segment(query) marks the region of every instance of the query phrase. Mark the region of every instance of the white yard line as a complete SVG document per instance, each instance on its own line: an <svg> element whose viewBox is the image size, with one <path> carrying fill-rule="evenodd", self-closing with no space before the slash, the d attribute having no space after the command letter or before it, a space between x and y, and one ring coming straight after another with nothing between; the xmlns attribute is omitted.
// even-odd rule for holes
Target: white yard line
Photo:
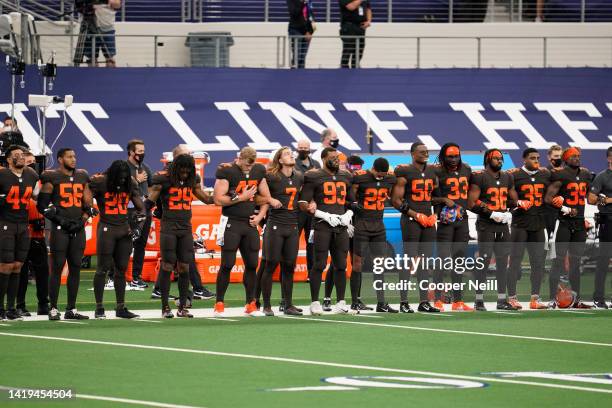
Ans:
<svg viewBox="0 0 612 408"><path fill-rule="evenodd" d="M433 328L422 327L401 325L385 323L363 322L350 321L346 320L333 320L322 318L313 318L303 317L298 320L305 320L319 322L342 324L351 324L402 329L447 333L472 335L497 337L519 339L541 341L555 342L573 344L588 345L606 347L612 347L612 343L601 343L575 340L561 339L540 337L515 335L495 333L469 331Z"/></svg>
<svg viewBox="0 0 612 408"><path fill-rule="evenodd" d="M450 374L434 372L401 369L351 364L347 364L313 360L295 359L282 357L223 352L205 350L169 347L127 343L59 337L45 336L26 334L8 333L0 332L0 336L24 338L96 345L101 345L136 349L140 349L216 356L288 363L316 366L333 367L373 371L421 375L426 376L461 379L485 382L491 382L532 386L550 388L612 394L612 389L605 389L575 386L564 384L555 384L496 378Z"/></svg>

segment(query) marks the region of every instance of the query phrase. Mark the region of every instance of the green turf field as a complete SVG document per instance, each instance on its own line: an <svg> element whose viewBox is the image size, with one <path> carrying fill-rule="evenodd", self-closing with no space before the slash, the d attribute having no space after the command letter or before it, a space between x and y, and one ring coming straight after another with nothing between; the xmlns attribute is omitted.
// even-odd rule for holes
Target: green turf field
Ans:
<svg viewBox="0 0 612 408"><path fill-rule="evenodd" d="M152 406L237 407L287 407L340 406L371 407L416 405L466 407L482 406L495 407L551 406L559 403L584 406L609 406L612 394L612 369L612 311L567 312L562 310L506 313L455 313L451 315L423 315L332 316L292 318L232 318L225 321L212 319L125 321L87 321L82 324L41 321L9 322L0 328L0 387L71 388L79 395L76 400L47 403L52 407ZM159 308L159 301L148 299L150 289L144 292L127 292L131 309ZM91 285L91 273L84 273L79 307L84 310L92 307L93 293L85 290ZM228 293L229 305L242 306L242 284L232 284ZM8 401L6 391L0 391L0 405L6 407L30 406L34 403ZM296 303L307 304L307 284L296 284ZM417 385L431 387L431 379L450 381L441 388L405 388ZM528 297L528 279L522 279L519 292L523 301ZM584 294L592 290L591 278L586 274ZM212 307L212 301L196 301L195 307ZM112 309L113 293L107 291L107 310ZM457 388L456 380L465 381L474 388ZM512 376L494 375L500 372L514 372ZM553 376L534 372L558 373Z"/></svg>

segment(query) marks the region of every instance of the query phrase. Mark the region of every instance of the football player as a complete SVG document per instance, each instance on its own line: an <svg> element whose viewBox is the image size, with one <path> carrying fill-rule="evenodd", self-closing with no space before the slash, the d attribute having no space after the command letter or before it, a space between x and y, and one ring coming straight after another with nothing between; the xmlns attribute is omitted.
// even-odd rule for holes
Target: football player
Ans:
<svg viewBox="0 0 612 408"><path fill-rule="evenodd" d="M16 145L10 145L5 153L9 168L0 168L0 305L0 320L15 320L24 318L15 310L15 300L18 292L21 268L26 260L30 244L30 237L28 229L28 210L31 198L37 194L36 187L39 178L37 172L25 165L24 148ZM5 294L7 298L7 305L6 310L4 302Z"/></svg>
<svg viewBox="0 0 612 408"><path fill-rule="evenodd" d="M506 172L501 170L503 166L503 155L500 150L494 148L486 151L484 155L484 170L473 172L470 182L470 189L468 195L468 208L473 212L478 214L477 227L479 250L480 256L484 258L484 267L476 270L475 275L478 284L486 283L486 274L493 254L495 255L497 288L498 292L497 310L518 310L508 302L506 292L508 259L510 251L509 245L510 239L508 224L511 217L507 211L509 207L508 198L516 204L516 193L512 176ZM478 288L476 292L475 309L479 311L486 311L482 289Z"/></svg>
<svg viewBox="0 0 612 408"><path fill-rule="evenodd" d="M266 175L266 181L268 185L271 197L268 204L273 208L269 209L263 241L264 249L266 256L265 265L262 277L263 311L266 316L274 316L270 301L272 286L272 275L280 262L282 292L284 303L284 315L303 315L292 303L293 277L299 245L298 224L298 216L300 212L298 203L304 179L303 174L295 170L295 160L291 148L282 146L275 154Z"/></svg>
<svg viewBox="0 0 612 408"><path fill-rule="evenodd" d="M91 180L90 187L100 212L100 218L97 229L96 253L98 257L98 261L93 283L96 302L95 319L106 319L103 303L104 286L107 277L114 267L114 288L116 296L116 317L131 319L139 316L128 310L125 306L125 288L126 284L125 275L132 250L134 239L139 239L145 219L145 211L136 180L131 177L130 168L126 161L116 160L111 165L104 173L94 175ZM131 226L128 217L128 205L129 201L133 202L137 219L132 221Z"/></svg>
<svg viewBox="0 0 612 408"><path fill-rule="evenodd" d="M402 213L400 222L405 253L412 259L421 258L431 258L436 235L436 216L432 212L432 192L438 186L434 166L428 166L429 152L424 143L416 142L411 147L412 164L397 166L394 171L398 181L393 190L392 197L393 206ZM418 308L419 312L439 312L438 308L432 307L428 301L428 281L430 273L426 265L420 264L416 271L420 302ZM408 302L407 290L401 290L400 295L400 312L405 313L414 313ZM411 271L402 268L400 275L402 281L409 282Z"/></svg>
<svg viewBox="0 0 612 408"><path fill-rule="evenodd" d="M472 172L470 166L462 162L460 148L456 143L447 143L440 149L438 164L434 166L435 174L438 179L438 187L434 192L434 199L437 203L436 210L438 217L437 237L438 257L442 259L450 258L456 259L465 257L469 239L469 228L467 212L469 183ZM463 274L456 272L454 267L448 269L437 269L434 273L434 282L439 283L443 282L444 274L450 274L453 284L457 284L459 288L453 290L453 297L452 310L461 311L474 311L471 307L465 304L462 299L462 292L461 288ZM435 290L435 307L443 312L444 306L441 290ZM443 262L444 267L448 264Z"/></svg>
<svg viewBox="0 0 612 408"><path fill-rule="evenodd" d="M551 183L545 194L545 202L559 208L560 212L555 241L555 248L556 254L549 278L549 285L551 301L548 306L555 309L556 305L554 301L558 289L561 271L564 265L565 256L569 251L569 279L572 291L576 293L575 301L572 307L589 310L591 306L584 304L580 299L580 259L584 251L587 234L587 225L584 217L585 201L591 184L592 176L589 170L580 166L581 151L575 147L571 147L564 150L562 157L565 165L562 170L552 170Z"/></svg>
<svg viewBox="0 0 612 408"><path fill-rule="evenodd" d="M148 212L160 198L162 207L162 214L160 224L160 243L161 261L159 274L162 308L162 318L174 318L168 303L170 284L170 277L173 269L178 272L179 304L176 316L190 318L194 316L187 310L187 300L189 292L189 263L193 260L194 254L193 236L191 223L192 213L191 204L194 196L203 202L208 200L209 196L203 192L199 175L196 174L195 162L193 157L188 154L177 154L183 146L177 146L173 152L173 160L167 170L158 172L154 174L148 197L145 201L145 205Z"/></svg>
<svg viewBox="0 0 612 408"><path fill-rule="evenodd" d="M352 310L364 310L364 305L358 297L361 288L362 274L366 258L371 260L376 257L384 257L386 253L386 230L383 220L385 201L389 198L397 179L393 174L389 174L389 162L384 158L380 157L375 160L371 169L366 171L360 170L356 172L353 178L352 192L356 200L352 206L355 216L355 228L353 240L353 250L351 282ZM385 302L384 290L377 290L377 312L397 313L398 311ZM383 276L374 276L374 282L383 281Z"/></svg>
<svg viewBox="0 0 612 408"><path fill-rule="evenodd" d="M77 320L88 319L86 315L79 314L76 309L76 302L80 280L80 269L86 242L84 226L89 217L97 215L97 210L92 207L92 196L89 187L89 176L86 170L76 168L77 161L75 151L70 148L61 148L57 153L58 168L54 170L48 170L42 173L41 178L42 187L37 202L37 208L52 223L49 241L51 265L51 271L49 279L49 297L50 303L49 320L60 320L61 315L57 307L62 271L66 262L68 263L67 296L67 305L64 318Z"/></svg>
<svg viewBox="0 0 612 408"><path fill-rule="evenodd" d="M349 247L349 236L353 231L352 219L353 211L345 208L351 201L351 188L352 176L347 172L340 169L339 151L332 147L327 147L320 153L324 168L310 170L306 174L302 193L300 199L300 209L314 214L313 240L315 248L315 255L313 271L310 277L310 285L311 299L310 312L314 315L321 315L323 310L319 301L319 296L322 274L327 262L328 252L331 256L335 274L334 279L336 288L337 302L334 308L334 312L339 314L354 313L346 304L345 299L347 258ZM316 210L309 204L312 199L316 205Z"/></svg>
<svg viewBox="0 0 612 408"><path fill-rule="evenodd" d="M240 250L245 268L243 276L246 303L244 312L252 317L265 316L256 305L256 291L257 279L256 272L258 265L260 242L258 226L265 216L269 205L263 203L256 214L255 194L260 194L263 202L270 200L269 190L265 179L266 169L262 164L255 162L258 153L252 147L244 147L240 152L236 161L228 166L219 166L216 173L216 180L214 188L214 200L215 204L223 207L218 242L222 248L221 259L221 264L217 277L216 302L214 308L214 314L218 317L225 317L224 297L230 282L230 273L235 264L237 251Z"/></svg>
<svg viewBox="0 0 612 408"><path fill-rule="evenodd" d="M523 309L516 296L516 287L521 275L521 266L525 248L527 246L531 270L531 292L530 309L546 309L547 305L541 303L539 294L544 271L545 251L545 232L544 195L547 188L550 184L551 173L548 169L539 167L540 155L536 149L530 148L523 151L523 167L510 170L514 180L515 189L518 196L517 208L513 212L510 240L512 244L508 277L508 302L518 309Z"/></svg>

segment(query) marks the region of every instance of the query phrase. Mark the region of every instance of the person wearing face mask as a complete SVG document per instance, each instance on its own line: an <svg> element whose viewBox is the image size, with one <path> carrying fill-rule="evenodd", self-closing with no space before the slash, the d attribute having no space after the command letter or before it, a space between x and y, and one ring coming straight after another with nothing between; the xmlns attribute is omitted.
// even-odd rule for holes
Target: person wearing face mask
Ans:
<svg viewBox="0 0 612 408"><path fill-rule="evenodd" d="M45 239L45 221L43 215L37 210L35 201L31 198L28 210L28 219L30 239L30 245L27 259L21 270L20 277L16 308L17 312L23 316L29 317L32 314L27 310L26 303L26 297L30 272L34 275L36 283L36 293L38 302L37 315L47 315L49 311L48 288L49 269L48 264L48 254L47 245ZM27 150L24 154L26 165L36 171L36 165L35 156Z"/></svg>
<svg viewBox="0 0 612 408"><path fill-rule="evenodd" d="M352 223L353 211L346 208L353 201L351 191L352 175L340 169L339 153L331 146L322 151L323 168L310 170L306 174L299 204L302 211L308 212L314 215L313 238L315 253L313 270L310 276L310 285L311 299L310 312L314 315L321 315L323 311L319 298L322 274L327 262L328 252L331 256L332 262L335 267L335 274L334 279L336 287L337 301L333 312L340 314L357 313L346 305L345 297L346 283L346 269L349 246L349 238L354 230ZM310 204L312 200L316 204L316 208Z"/></svg>
<svg viewBox="0 0 612 408"><path fill-rule="evenodd" d="M105 319L103 299L105 280L111 270L113 270L114 286L116 297L116 317L129 319L139 317L125 308L125 275L132 250L132 242L141 236L141 226L145 219L145 209L136 180L131 177L127 162L116 159L104 173L94 175L89 185L100 211L100 220L97 227L96 253L98 257L98 263L94 277L94 291L96 303L95 319ZM134 204L138 221L130 223L127 206L130 201Z"/></svg>
<svg viewBox="0 0 612 408"><path fill-rule="evenodd" d="M37 195L38 174L33 170L25 165L24 150L22 146L12 145L7 149L6 154L8 168L0 168L0 320L21 320L22 316L15 310L15 301L17 296L21 269L27 258L30 242L28 227L28 209L31 198ZM6 308L5 307L5 294L7 299Z"/></svg>
<svg viewBox="0 0 612 408"><path fill-rule="evenodd" d="M526 245L531 268L531 292L530 309L547 309L547 305L541 303L539 294L544 271L545 251L545 224L543 214L543 200L546 189L550 183L551 173L548 169L539 167L540 154L533 148L528 148L523 153L524 166L509 171L513 176L519 201L518 208L513 211L511 234L510 240L512 244L508 281L508 287L509 303L519 309L523 309L516 297L516 286L521 274L521 265Z"/></svg>
<svg viewBox="0 0 612 408"><path fill-rule="evenodd" d="M127 147L128 157L127 162L131 172L132 177L136 179L138 190L140 191L142 200L148 196L148 189L151 185L152 177L152 173L150 167L144 162L145 154L145 146L144 141L137 139L133 139L128 142ZM145 249L148 238L152 220L151 215L147 214L146 218L143 225L140 237L134 241L133 246L132 271L132 280L129 285L135 288L146 288L148 285L142 281L141 276L144 261ZM131 201L128 208L128 215L133 218L135 211Z"/></svg>
<svg viewBox="0 0 612 408"><path fill-rule="evenodd" d="M543 210L547 235L550 241L552 239L559 214L559 210L553 206L545 204ZM561 157L563 149L560 145L551 145L547 153L547 157L549 164L546 168L550 171L562 169L564 165Z"/></svg>
<svg viewBox="0 0 612 408"><path fill-rule="evenodd" d="M585 202L592 180L592 176L589 170L580 166L581 151L575 147L571 147L564 150L562 157L565 167L559 170L552 170L551 183L546 192L545 202L559 209L560 214L555 241L556 258L554 259L549 278L550 300L549 307L554 308L558 306L555 300L559 284L561 271L564 266L565 255L569 252L569 280L571 289L576 295L572 307L582 309L589 309L593 307L585 304L580 300L580 260L585 248L588 227L584 217Z"/></svg>
<svg viewBox="0 0 612 408"><path fill-rule="evenodd" d="M332 128L328 128L323 130L321 134L321 146L311 155L311 159L313 159L323 165L323 162L321 156L323 149L330 147L335 149L339 154L339 161L342 163L346 163L348 157L338 149L339 145L339 139L337 134Z"/></svg>
<svg viewBox="0 0 612 408"><path fill-rule="evenodd" d="M510 220L510 215L507 211L509 207L514 207L518 201L512 175L502 170L504 158L501 150L493 148L486 151L484 155L484 170L473 172L470 181L470 189L468 195L468 208L478 215L477 225L479 255L485 260L482 268L477 268L474 272L475 277L478 284L486 282L486 276L492 256L495 255L496 265L496 275L498 295L497 310L518 310L508 302L506 292L508 259L510 251L508 243L510 239L508 224ZM483 290L479 288L476 292L475 309L479 311L487 311L484 303Z"/></svg>

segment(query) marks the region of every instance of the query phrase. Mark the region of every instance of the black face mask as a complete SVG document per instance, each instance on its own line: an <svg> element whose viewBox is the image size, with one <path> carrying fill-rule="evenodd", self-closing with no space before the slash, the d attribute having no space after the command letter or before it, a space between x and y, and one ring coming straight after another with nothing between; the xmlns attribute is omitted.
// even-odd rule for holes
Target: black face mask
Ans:
<svg viewBox="0 0 612 408"><path fill-rule="evenodd" d="M562 164L562 159L553 159L552 158L551 163L554 167L560 167Z"/></svg>
<svg viewBox="0 0 612 408"><path fill-rule="evenodd" d="M144 160L145 156L145 153L141 153L143 154L136 154L134 155L134 159L140 164L142 164Z"/></svg>
<svg viewBox="0 0 612 408"><path fill-rule="evenodd" d="M298 151L298 158L303 161L303 160L307 159L309 155L309 151Z"/></svg>
<svg viewBox="0 0 612 408"><path fill-rule="evenodd" d="M330 146L334 148L338 148L339 144L339 139L334 139L336 140L330 140Z"/></svg>

